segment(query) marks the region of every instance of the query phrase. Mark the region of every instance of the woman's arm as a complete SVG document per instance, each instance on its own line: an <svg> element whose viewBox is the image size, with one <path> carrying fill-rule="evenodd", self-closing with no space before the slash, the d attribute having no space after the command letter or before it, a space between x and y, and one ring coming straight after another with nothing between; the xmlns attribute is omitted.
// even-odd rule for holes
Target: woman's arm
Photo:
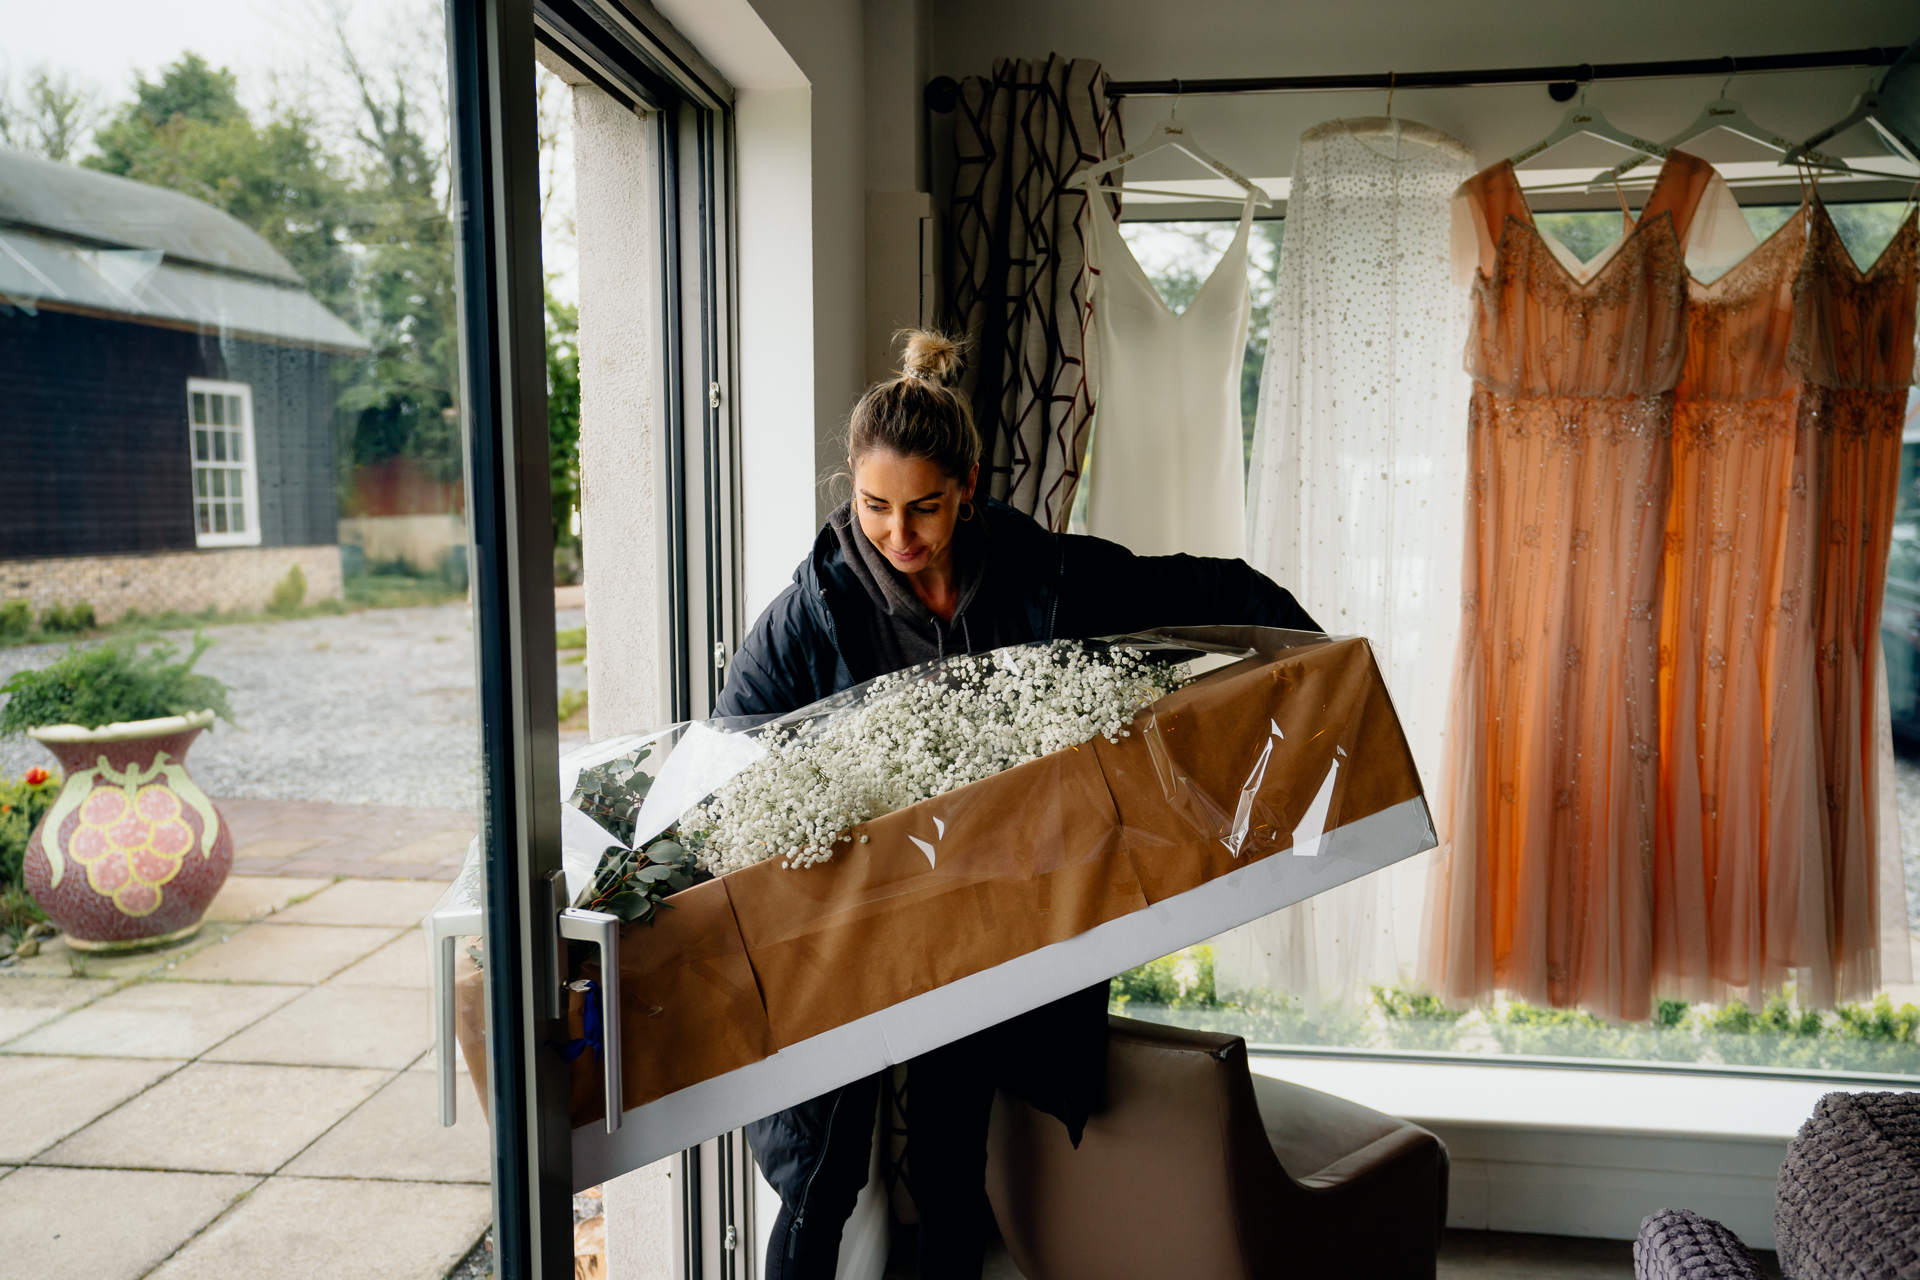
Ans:
<svg viewBox="0 0 1920 1280"><path fill-rule="evenodd" d="M1059 589L1060 613L1052 634L1063 637L1115 634L1161 626L1250 625L1313 632L1323 630L1286 590L1240 560L1175 555L1139 557L1118 544L1094 537L1058 534L1062 557L1062 577Z"/></svg>
<svg viewBox="0 0 1920 1280"><path fill-rule="evenodd" d="M817 663L812 660L822 645L830 646L809 615L797 585L790 585L765 609L728 665L727 678L713 713L718 717L778 715L808 705L833 691L819 686Z"/></svg>

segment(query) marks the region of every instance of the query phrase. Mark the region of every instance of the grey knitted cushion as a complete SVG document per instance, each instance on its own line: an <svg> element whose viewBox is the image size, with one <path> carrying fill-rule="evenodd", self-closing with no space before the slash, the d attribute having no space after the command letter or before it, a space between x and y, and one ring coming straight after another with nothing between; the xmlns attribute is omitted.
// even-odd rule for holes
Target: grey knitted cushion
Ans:
<svg viewBox="0 0 1920 1280"><path fill-rule="evenodd" d="M1795 1280L1889 1280L1920 1276L1920 1093L1835 1093L1824 1096L1790 1145L1778 1179L1775 1215L1777 1250L1782 1269Z"/></svg>
<svg viewBox="0 0 1920 1280"><path fill-rule="evenodd" d="M1733 1232L1716 1221L1687 1210L1662 1209L1644 1219L1633 1249L1636 1280L1764 1280L1765 1274L1758 1261Z"/></svg>

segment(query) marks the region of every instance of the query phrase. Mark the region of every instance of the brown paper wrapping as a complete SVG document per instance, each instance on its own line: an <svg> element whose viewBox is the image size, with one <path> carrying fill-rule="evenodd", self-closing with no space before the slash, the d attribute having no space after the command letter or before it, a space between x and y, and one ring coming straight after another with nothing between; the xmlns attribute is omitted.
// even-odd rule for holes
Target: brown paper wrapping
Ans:
<svg viewBox="0 0 1920 1280"><path fill-rule="evenodd" d="M1155 703L1117 744L1099 740L1034 761L863 825L829 863L797 871L764 862L675 895L653 923L627 925L621 933L623 1104L630 1109L760 1059L785 1047L1148 906L1286 849L1337 760L1324 829L1329 831L1422 795L1418 776L1367 643L1353 638L1271 649L1276 632L1211 627L1191 635L1259 650ZM576 1072L573 1117L578 1126L604 1115L597 1073Z"/></svg>

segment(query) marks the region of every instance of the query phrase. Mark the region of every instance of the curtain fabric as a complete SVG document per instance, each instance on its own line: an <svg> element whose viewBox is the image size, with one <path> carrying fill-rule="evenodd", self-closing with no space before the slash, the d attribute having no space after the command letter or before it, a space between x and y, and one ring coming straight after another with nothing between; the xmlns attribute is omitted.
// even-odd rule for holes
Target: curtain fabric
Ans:
<svg viewBox="0 0 1920 1280"><path fill-rule="evenodd" d="M1088 195L1062 188L1072 173L1100 161L1121 145L1120 115L1105 93L1107 77L1097 62L1051 56L1043 61L998 59L990 76L962 80L955 129L957 165L952 205L953 267L949 292L951 323L968 343L962 386L970 396L985 448L983 478L988 492L1059 532L1067 527L1095 406L1096 380L1091 365Z"/></svg>
<svg viewBox="0 0 1920 1280"><path fill-rule="evenodd" d="M1450 198L1475 169L1465 145L1436 129L1397 119L1332 120L1304 133L1294 163L1247 487L1247 559L1284 586L1332 633L1368 636L1428 790L1437 794L1448 686L1434 675L1452 660L1459 617L1456 548L1461 545L1466 459L1459 442L1469 383L1459 361L1466 337L1464 304L1450 264ZM1310 1004L1364 994L1367 983L1411 977L1427 859L1423 857L1313 898L1216 939L1216 987L1224 994L1260 988L1297 994Z"/></svg>

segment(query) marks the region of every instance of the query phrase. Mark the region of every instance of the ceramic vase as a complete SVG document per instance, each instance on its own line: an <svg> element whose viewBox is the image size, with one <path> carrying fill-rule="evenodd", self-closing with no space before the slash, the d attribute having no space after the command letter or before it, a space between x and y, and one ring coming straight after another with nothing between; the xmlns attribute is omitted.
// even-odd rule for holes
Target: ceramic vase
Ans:
<svg viewBox="0 0 1920 1280"><path fill-rule="evenodd" d="M99 951L128 950L167 944L192 936L229 873L234 842L229 826L183 764L190 745L214 720L212 711L87 729L71 725L45 726L28 731L57 757L64 774L63 788L31 837L25 854L24 879L29 893L77 949Z"/></svg>

